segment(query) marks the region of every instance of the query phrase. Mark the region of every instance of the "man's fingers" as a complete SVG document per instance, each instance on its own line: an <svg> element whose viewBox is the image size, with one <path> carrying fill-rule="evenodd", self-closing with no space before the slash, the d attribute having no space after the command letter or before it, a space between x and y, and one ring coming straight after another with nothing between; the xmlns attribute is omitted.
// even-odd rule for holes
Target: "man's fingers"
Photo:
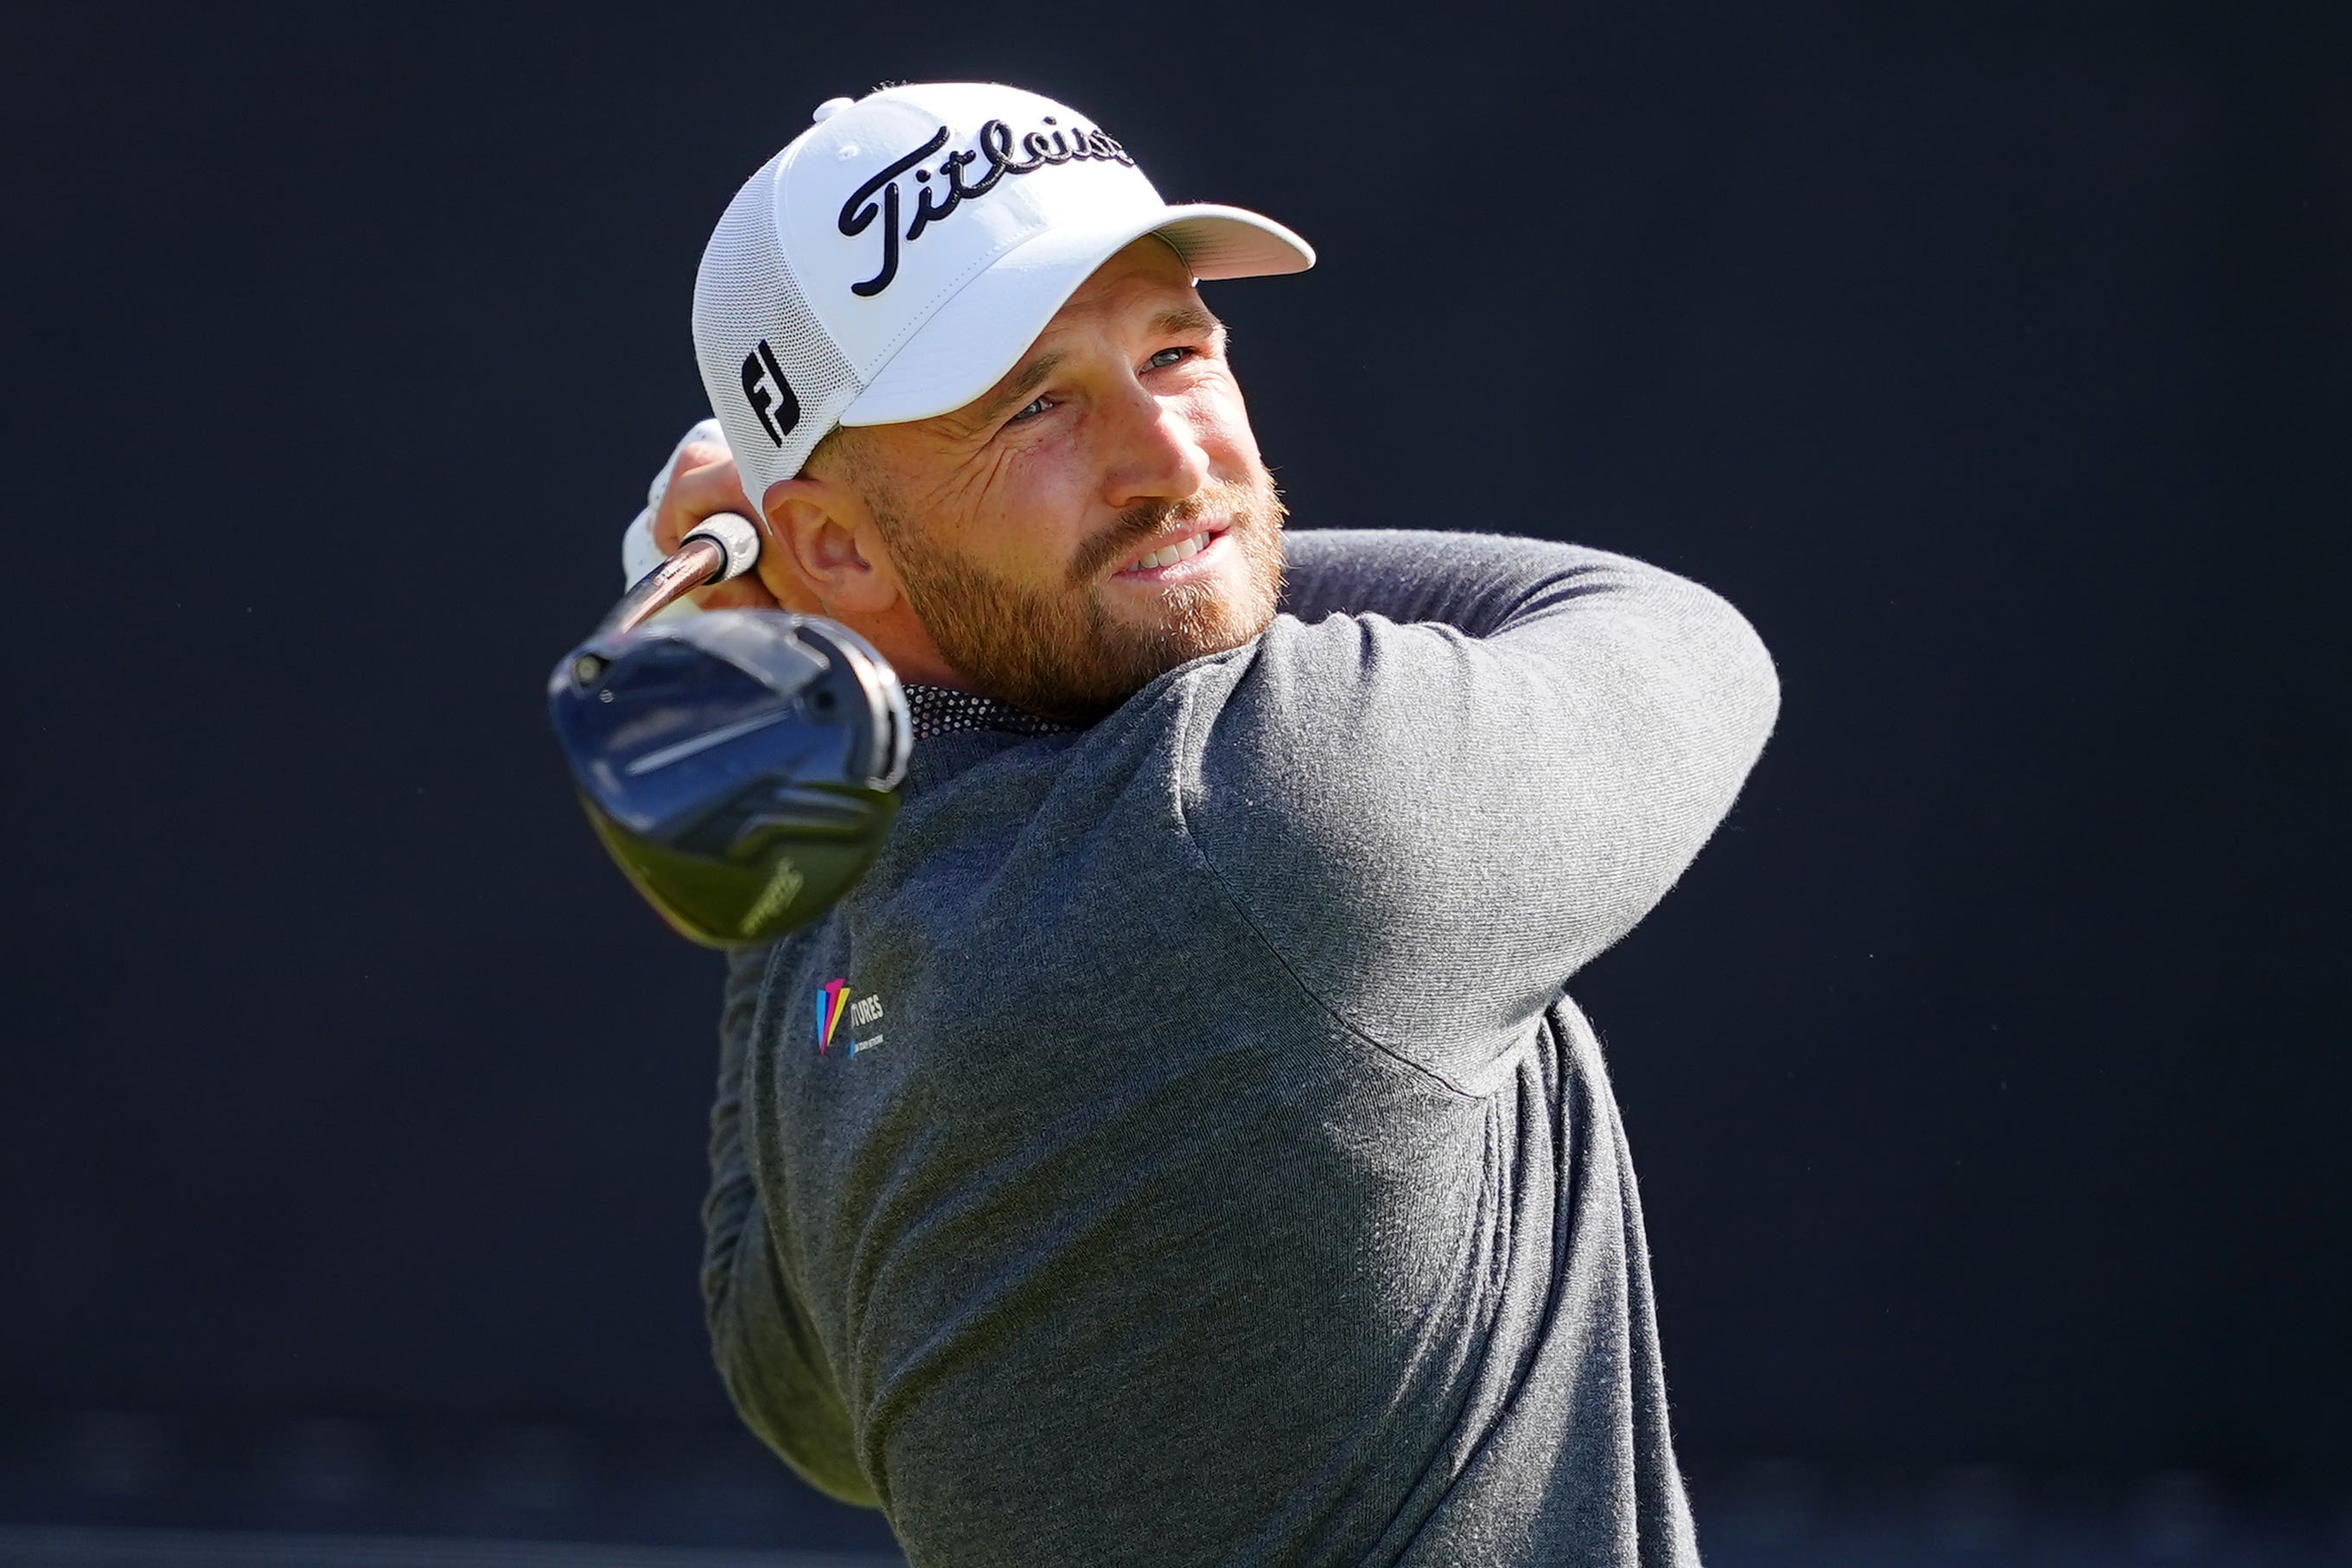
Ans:
<svg viewBox="0 0 2352 1568"><path fill-rule="evenodd" d="M653 521L654 542L665 554L675 550L687 532L709 517L722 512L738 512L758 524L761 521L742 490L732 456L722 447L690 442L678 455Z"/></svg>
<svg viewBox="0 0 2352 1568"><path fill-rule="evenodd" d="M667 473L651 524L652 541L664 556L675 551L688 531L709 517L725 511L745 516L760 529L763 550L771 545L765 521L744 492L731 453L722 441L689 439L680 447ZM791 609L806 615L822 613L814 595L795 592L794 598L806 602L780 603L756 571L719 584L695 590L689 597L703 608Z"/></svg>
<svg viewBox="0 0 2352 1568"><path fill-rule="evenodd" d="M697 441L682 447L673 465L651 528L656 545L666 554L675 550L687 533L708 518L724 512L739 513L759 525L762 522L742 490L731 454L724 445ZM726 583L697 590L689 597L702 608L773 609L780 606L755 573L748 573Z"/></svg>

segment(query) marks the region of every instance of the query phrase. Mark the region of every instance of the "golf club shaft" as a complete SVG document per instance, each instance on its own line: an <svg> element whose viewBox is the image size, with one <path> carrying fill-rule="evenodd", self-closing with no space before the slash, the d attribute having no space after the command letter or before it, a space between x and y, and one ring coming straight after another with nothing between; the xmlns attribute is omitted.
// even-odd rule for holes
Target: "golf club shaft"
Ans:
<svg viewBox="0 0 2352 1568"><path fill-rule="evenodd" d="M661 563L634 585L597 628L597 635L629 632L694 589L708 584L729 580L752 569L760 553L760 531L750 520L734 513L717 513L702 521Z"/></svg>
<svg viewBox="0 0 2352 1568"><path fill-rule="evenodd" d="M597 635L633 630L656 614L719 575L726 564L726 552L720 545L707 537L689 538L663 563L632 586L596 628Z"/></svg>

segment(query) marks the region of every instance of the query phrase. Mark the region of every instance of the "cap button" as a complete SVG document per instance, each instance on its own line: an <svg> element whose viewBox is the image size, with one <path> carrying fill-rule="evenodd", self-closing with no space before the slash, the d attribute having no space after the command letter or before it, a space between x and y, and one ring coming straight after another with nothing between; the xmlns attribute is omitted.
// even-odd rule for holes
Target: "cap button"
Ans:
<svg viewBox="0 0 2352 1568"><path fill-rule="evenodd" d="M824 101L816 107L813 113L813 122L822 123L841 110L852 107L856 100L847 97L835 97Z"/></svg>

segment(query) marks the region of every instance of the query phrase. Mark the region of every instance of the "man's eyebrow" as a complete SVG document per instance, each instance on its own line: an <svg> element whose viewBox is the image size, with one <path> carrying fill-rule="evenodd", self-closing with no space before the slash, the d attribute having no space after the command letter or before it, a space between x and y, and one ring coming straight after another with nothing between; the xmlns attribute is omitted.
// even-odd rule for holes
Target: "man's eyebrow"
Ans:
<svg viewBox="0 0 2352 1568"><path fill-rule="evenodd" d="M1030 401L1029 395L1058 367L1066 356L1061 352L1043 355L1023 367L1011 382L987 398L977 413L975 424L982 426L992 426L1000 415Z"/></svg>
<svg viewBox="0 0 2352 1568"><path fill-rule="evenodd" d="M1211 336L1223 331L1223 322L1203 307L1192 305L1171 307L1153 317L1150 326L1154 334Z"/></svg>

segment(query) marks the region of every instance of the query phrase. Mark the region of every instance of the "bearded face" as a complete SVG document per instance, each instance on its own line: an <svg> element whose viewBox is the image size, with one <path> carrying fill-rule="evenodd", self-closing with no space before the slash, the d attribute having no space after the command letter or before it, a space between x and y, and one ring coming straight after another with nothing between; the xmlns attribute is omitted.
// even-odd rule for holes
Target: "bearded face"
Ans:
<svg viewBox="0 0 2352 1568"><path fill-rule="evenodd" d="M1227 329L1201 301L1185 262L1168 244L1147 235L1101 264L992 388L953 411L922 419L834 429L813 453L803 475L770 486L765 503L772 535L786 546L761 572L789 607L797 593L866 636L911 679L951 685L1067 722L1092 722L1177 665L1244 644L1265 627L1282 592L1282 506L1256 444L1227 352Z"/></svg>
<svg viewBox="0 0 2352 1568"><path fill-rule="evenodd" d="M1282 507L1268 472L1253 455L1246 479L1211 480L1181 501L1157 500L1130 507L1115 523L1078 544L1059 577L1019 579L931 536L886 493L867 495L909 603L944 658L981 692L1045 717L1084 725L1109 713L1158 676L1194 658L1238 647L1265 629L1282 591Z"/></svg>

